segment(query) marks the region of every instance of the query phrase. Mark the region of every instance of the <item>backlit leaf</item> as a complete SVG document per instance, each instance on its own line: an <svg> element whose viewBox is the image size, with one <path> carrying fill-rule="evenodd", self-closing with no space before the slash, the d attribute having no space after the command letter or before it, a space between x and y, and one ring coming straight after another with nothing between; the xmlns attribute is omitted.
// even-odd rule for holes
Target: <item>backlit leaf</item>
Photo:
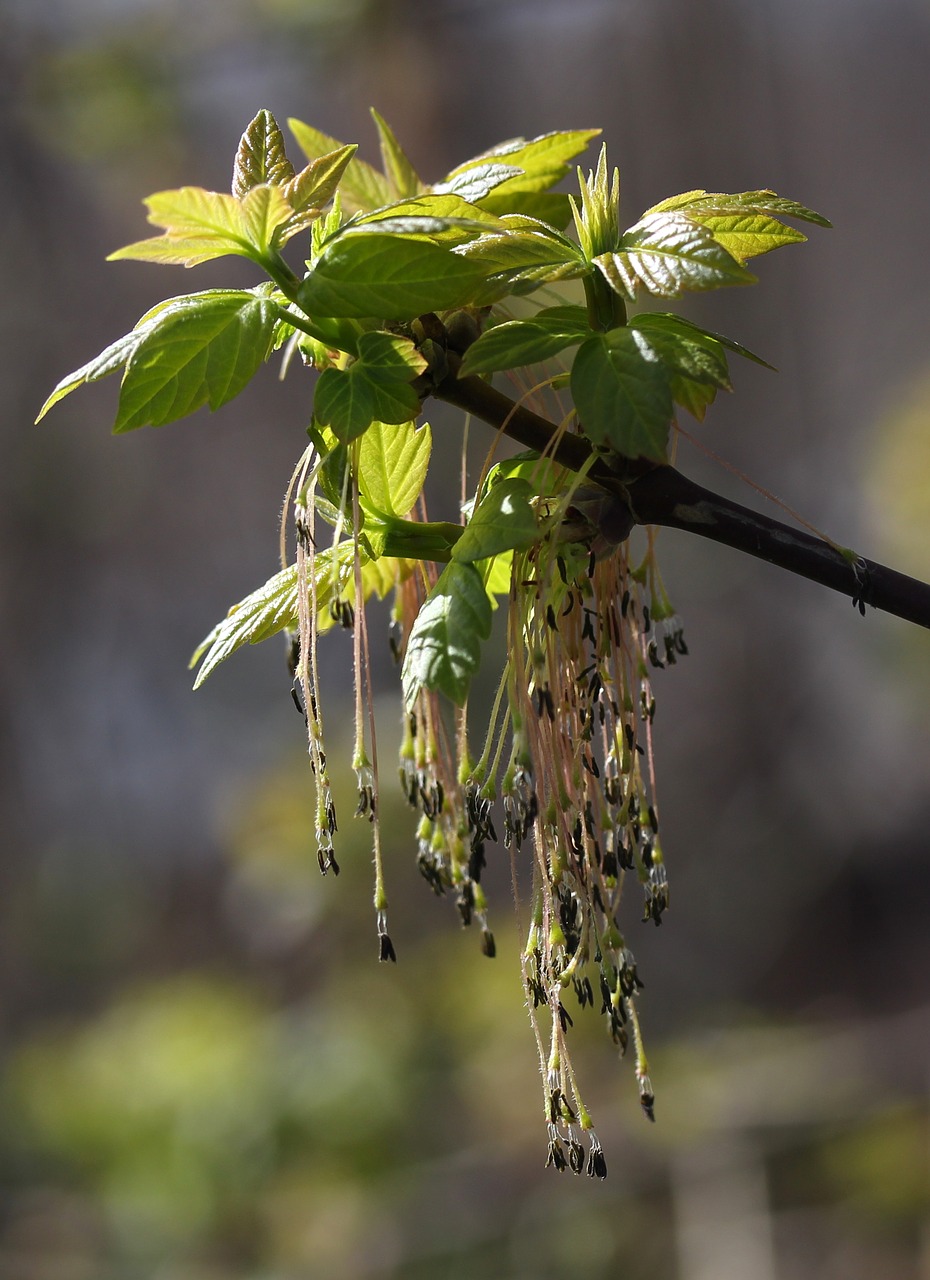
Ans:
<svg viewBox="0 0 930 1280"><path fill-rule="evenodd" d="M463 357L461 375L485 374L539 362L556 355L567 347L582 342L591 333L585 310L580 307L560 307L542 311L528 320L508 321L488 329L468 349Z"/></svg>
<svg viewBox="0 0 930 1280"><path fill-rule="evenodd" d="M578 350L571 373L571 391L584 434L596 444L607 446L630 458L645 457L659 462L666 461L666 447L672 415L672 400L667 373L657 353L644 335L629 327L623 327L589 337Z"/></svg>
<svg viewBox="0 0 930 1280"><path fill-rule="evenodd" d="M525 479L511 477L489 487L477 505L462 535L452 550L453 559L464 563L487 559L501 552L528 547L539 538L540 531L531 501L534 491Z"/></svg>
<svg viewBox="0 0 930 1280"><path fill-rule="evenodd" d="M294 169L286 155L284 137L271 111L264 109L259 111L244 132L240 141L234 165L232 184L232 194L238 198L244 197L252 188L262 185L283 185L294 177Z"/></svg>
<svg viewBox="0 0 930 1280"><path fill-rule="evenodd" d="M312 161L283 186L283 193L294 212L299 213L307 209L322 209L332 198L343 176L357 149L355 146L345 146L323 155Z"/></svg>
<svg viewBox="0 0 930 1280"><path fill-rule="evenodd" d="M349 214L361 211L368 211L390 203L396 196L388 180L370 165L356 156L349 163L340 184L340 195L344 210ZM344 144L294 118L289 118L288 123L298 143L308 160L313 161L329 153L343 148Z"/></svg>
<svg viewBox="0 0 930 1280"><path fill-rule="evenodd" d="M459 172L445 181L434 185L429 189L436 194L453 194L469 202L476 202L484 199L509 179L519 176L523 171L515 165L488 162L476 164Z"/></svg>
<svg viewBox="0 0 930 1280"><path fill-rule="evenodd" d="M410 240L382 233L343 235L329 244L301 286L298 300L307 313L343 317L377 317L400 321L410 319L427 311L451 309L474 301L485 275L483 267L428 241Z"/></svg>
<svg viewBox="0 0 930 1280"><path fill-rule="evenodd" d="M219 290L187 299L187 305L174 306L158 313L129 357L121 388L115 431L120 432L147 425L160 426L187 415L206 403L214 410L240 392L268 356L280 313L273 301L250 291Z"/></svg>
<svg viewBox="0 0 930 1280"><path fill-rule="evenodd" d="M411 421L398 425L388 425L378 422L373 423L360 442L358 460L358 482L364 505L379 512L403 517L412 509L421 493L428 469L431 447L431 430L427 423L418 428Z"/></svg>
<svg viewBox="0 0 930 1280"><path fill-rule="evenodd" d="M387 122L372 108L371 113L378 131L383 170L393 187L395 198L404 198L416 195L422 188L422 184L413 166L404 152Z"/></svg>
<svg viewBox="0 0 930 1280"><path fill-rule="evenodd" d="M492 162L499 162L519 168L521 172L496 189L495 197L509 196L519 192L544 192L568 174L571 160L585 150L591 139L599 134L600 130L590 130L552 132L530 140L519 138L503 143L453 169L446 179L446 183L472 168Z"/></svg>
<svg viewBox="0 0 930 1280"><path fill-rule="evenodd" d="M410 707L422 688L444 692L457 705L464 703L471 680L479 665L481 642L490 635L492 611L482 576L473 564L452 560L446 567L421 608L409 635L402 673L405 704Z"/></svg>
<svg viewBox="0 0 930 1280"><path fill-rule="evenodd" d="M286 199L281 188L267 185L260 185L251 189L242 201L242 207L251 243L263 253L278 243L279 239L275 232L293 217L293 211Z"/></svg>
<svg viewBox="0 0 930 1280"><path fill-rule="evenodd" d="M123 366L144 337L144 333L138 329L115 341L96 357L60 381L42 406L36 421L37 424L52 407L72 391L83 385L97 381L115 372Z"/></svg>
<svg viewBox="0 0 930 1280"><path fill-rule="evenodd" d="M329 425L340 440L348 442L362 434L375 418L374 391L367 379L354 374L352 370L329 368L322 372L316 384L314 400L314 416L321 424Z"/></svg>
<svg viewBox="0 0 930 1280"><path fill-rule="evenodd" d="M706 290L728 285L752 283L755 279L715 238L710 231L682 213L650 213L622 235L618 251L599 254L593 261L615 291L633 300L639 287L656 296L671 297L689 290Z"/></svg>

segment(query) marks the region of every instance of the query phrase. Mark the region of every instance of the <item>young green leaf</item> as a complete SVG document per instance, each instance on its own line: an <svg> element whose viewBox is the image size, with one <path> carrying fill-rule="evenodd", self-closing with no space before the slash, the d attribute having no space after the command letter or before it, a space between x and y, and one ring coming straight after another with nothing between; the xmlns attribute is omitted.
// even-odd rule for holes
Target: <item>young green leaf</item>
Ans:
<svg viewBox="0 0 930 1280"><path fill-rule="evenodd" d="M383 170L394 189L394 198L408 198L416 195L422 190L423 186L413 166L399 144L392 130L385 120L372 107L371 114L378 131Z"/></svg>
<svg viewBox="0 0 930 1280"><path fill-rule="evenodd" d="M118 339L92 360L64 378L58 383L43 405L35 421L39 423L52 407L72 391L83 385L100 380L122 368L144 338L144 330L137 329Z"/></svg>
<svg viewBox="0 0 930 1280"><path fill-rule="evenodd" d="M524 280L535 285L580 275L587 270L587 263L579 247L554 229L534 220L519 216L505 216L500 219L501 230L487 231L455 250L459 256L481 264L488 278L510 286Z"/></svg>
<svg viewBox="0 0 930 1280"><path fill-rule="evenodd" d="M285 226L293 217L294 213L281 188L262 184L251 189L242 200L242 207L251 243L262 257L280 244Z"/></svg>
<svg viewBox="0 0 930 1280"><path fill-rule="evenodd" d="M227 615L205 638L197 648L190 661L191 668L203 661L194 684L195 689L199 688L215 668L245 644L256 644L286 628L294 626L297 618L297 568L293 565L276 574L260 588L232 607Z"/></svg>
<svg viewBox="0 0 930 1280"><path fill-rule="evenodd" d="M314 418L321 424L330 426L339 440L348 442L363 434L375 418L375 405L374 390L370 382L352 367L348 369L327 368L321 373L316 385L314 399Z"/></svg>
<svg viewBox="0 0 930 1280"><path fill-rule="evenodd" d="M355 145L338 148L313 160L283 186L282 192L295 215L303 213L305 217L316 216L333 197L346 170L357 150ZM293 234L291 224L287 234Z"/></svg>
<svg viewBox="0 0 930 1280"><path fill-rule="evenodd" d="M368 211L390 203L394 199L395 194L387 178L365 162L355 157L348 165L340 185L340 194L345 211L350 214L361 211ZM312 162L325 155L344 148L344 144L294 118L289 118L288 124L307 159Z"/></svg>
<svg viewBox="0 0 930 1280"><path fill-rule="evenodd" d="M644 335L665 365L684 377L725 389L731 389L726 356L723 346L718 339L692 325L681 322L676 315L665 313L647 313L632 318L628 326Z"/></svg>
<svg viewBox="0 0 930 1280"><path fill-rule="evenodd" d="M681 212L711 231L717 241L740 261L768 252L783 245L806 241L805 234L777 220L784 216L826 227L831 225L827 219L797 202L779 197L769 189L735 194L715 193L696 190L668 199L653 207L646 213Z"/></svg>
<svg viewBox="0 0 930 1280"><path fill-rule="evenodd" d="M466 563L487 559L501 552L531 546L539 537L541 533L531 501L534 492L527 480L516 477L511 477L489 487L475 508L464 532L452 551L453 560Z"/></svg>
<svg viewBox="0 0 930 1280"><path fill-rule="evenodd" d="M143 201L149 210L148 222L165 229L163 235L126 246L109 255L108 261L125 259L168 263L192 266L213 258L229 255L256 257L256 251L242 203L234 196L193 187L158 192Z"/></svg>
<svg viewBox="0 0 930 1280"><path fill-rule="evenodd" d="M114 432L123 432L146 425L161 426L189 414L206 403L214 410L241 392L268 356L280 312L276 304L255 291L219 290L186 298L185 303L157 312L129 357L122 383Z"/></svg>
<svg viewBox="0 0 930 1280"><path fill-rule="evenodd" d="M492 613L491 606L481 575L473 564L452 560L446 567L420 610L409 636L402 672L405 703L409 708L422 688L444 692L457 706L464 703L472 677L479 666L481 642L490 636Z"/></svg>
<svg viewBox="0 0 930 1280"><path fill-rule="evenodd" d="M578 350L571 372L571 389L577 412L586 436L596 444L608 446L629 458L643 457L660 462L665 461L668 435L672 418L672 399L667 372L656 351L644 335L629 327L622 327L589 337Z"/></svg>
<svg viewBox="0 0 930 1280"><path fill-rule="evenodd" d="M309 315L316 313L337 317L376 317L399 321L408 320L428 311L450 309L469 304L480 295L485 272L481 262L473 262L427 241L406 239L392 234L343 234L328 245L299 289L298 302Z"/></svg>
<svg viewBox="0 0 930 1280"><path fill-rule="evenodd" d="M364 229L375 232L417 236L448 245L462 243L485 231L502 227L501 221L481 208L452 193L442 194L428 193L415 198L394 203L359 217L343 230L342 234L358 234Z"/></svg>
<svg viewBox="0 0 930 1280"><path fill-rule="evenodd" d="M503 143L453 169L445 180L446 184L471 170L492 163L501 163L518 168L521 172L496 189L495 198L509 197L516 193L536 193L546 191L568 174L571 160L583 152L600 129L548 133L530 140L519 138Z"/></svg>
<svg viewBox="0 0 930 1280"><path fill-rule="evenodd" d="M425 481L431 450L431 429L427 423L418 428L410 421L399 425L389 425L376 421L360 440L358 458L358 481L364 508L402 518L412 509L419 497Z"/></svg>
<svg viewBox="0 0 930 1280"><path fill-rule="evenodd" d="M514 165L495 163L479 163L463 170L446 180L431 186L430 191L435 194L453 194L470 203L483 200L506 181L522 174L523 170Z"/></svg>
<svg viewBox="0 0 930 1280"><path fill-rule="evenodd" d="M330 425L340 440L348 441L362 434L373 420L390 423L404 423L416 416L420 407L419 397L410 382L426 368L426 361L409 339L383 332L369 331L358 337L358 358L345 369L325 369L317 385L314 406L315 417L321 423Z"/></svg>
<svg viewBox="0 0 930 1280"><path fill-rule="evenodd" d="M622 235L617 252L601 253L592 260L614 290L632 300L640 286L655 296L672 297L689 290L707 290L723 286L752 283L756 278L720 244L711 232L682 213L650 213Z"/></svg>
<svg viewBox="0 0 930 1280"><path fill-rule="evenodd" d="M530 319L505 322L486 330L466 351L461 366L461 376L490 373L536 363L551 358L570 346L582 342L591 332L585 309L580 307L555 307L542 310Z"/></svg>
<svg viewBox="0 0 930 1280"><path fill-rule="evenodd" d="M294 168L286 155L284 139L276 120L270 111L263 109L258 112L242 135L235 159L231 189L234 196L240 199L255 187L266 184L274 186L284 185L294 177Z"/></svg>
<svg viewBox="0 0 930 1280"><path fill-rule="evenodd" d="M672 398L699 420L703 420L706 409L714 399L718 389L732 390L724 345L716 338L692 325L681 322L676 315L658 313L636 316L628 324L644 336L667 368Z"/></svg>

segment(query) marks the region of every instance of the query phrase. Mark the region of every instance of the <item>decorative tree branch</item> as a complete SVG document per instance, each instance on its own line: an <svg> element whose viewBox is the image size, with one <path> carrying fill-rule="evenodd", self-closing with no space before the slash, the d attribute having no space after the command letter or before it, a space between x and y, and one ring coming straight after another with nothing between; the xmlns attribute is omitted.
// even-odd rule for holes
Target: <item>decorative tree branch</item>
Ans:
<svg viewBox="0 0 930 1280"><path fill-rule="evenodd" d="M698 485L671 466L631 463L604 453L588 470L588 478L623 501L633 523L667 526L705 537L766 561L850 597L864 614L866 604L930 629L930 584L853 554L766 515L754 511ZM449 373L433 387L433 395L488 422L525 447L545 453L576 472L590 463L591 447L583 437L559 432L555 424L516 402L478 377L457 378L458 356L448 352Z"/></svg>

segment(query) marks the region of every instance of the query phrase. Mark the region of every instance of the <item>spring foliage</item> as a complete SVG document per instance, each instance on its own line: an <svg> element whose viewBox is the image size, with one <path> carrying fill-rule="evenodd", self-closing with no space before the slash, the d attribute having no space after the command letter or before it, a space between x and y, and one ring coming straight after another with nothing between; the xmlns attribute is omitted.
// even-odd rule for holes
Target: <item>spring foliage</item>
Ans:
<svg viewBox="0 0 930 1280"><path fill-rule="evenodd" d="M573 197L552 191L599 131L586 129L511 140L458 166L437 183L423 182L386 123L375 113L382 168L370 166L349 147L296 120L289 123L305 162L295 169L274 116L261 110L241 137L229 194L189 187L157 193L145 201L156 235L118 250L111 258L190 266L229 254L251 259L264 277L253 289L216 289L169 298L143 316L134 329L57 385L39 416L80 385L122 372L114 431L162 425L232 400L276 350L316 370L310 427L288 488L294 555L215 626L194 654L198 685L239 648L284 632L316 786L316 841L321 870L337 872L337 824L324 741L324 700L317 669L317 640L334 623L352 630L355 668L357 812L372 823L379 958L394 960L380 825L365 602L392 595L391 647L401 668L404 702L400 781L413 810L418 867L436 894L453 896L463 924L476 924L485 954L496 952L481 875L498 823L506 847L531 847L534 882L521 969L543 1076L549 1164L604 1177L607 1166L569 1056L570 999L598 1010L621 1053L632 1047L642 1106L651 1119L655 1102L637 1014L641 981L619 908L625 884L639 883L644 921L661 923L669 895L655 793L652 673L688 652L662 583L650 535L640 564L630 561L628 511L587 476L594 458L643 466L666 461L679 408L701 420L719 390L730 390L730 356L763 362L736 342L662 309L627 312L640 301L754 282L747 260L806 237L783 219L829 226L819 214L769 191L723 194L694 190L661 202L623 230L617 178L603 150ZM546 448L503 459L493 445L459 523L428 520L425 495L433 438L421 415L424 401L457 380L528 371L527 381L560 406L561 434L579 434L595 447L580 470L568 470ZM487 726L479 735L467 699L499 606L506 611L506 652ZM297 270L282 251L297 238L307 257Z"/></svg>

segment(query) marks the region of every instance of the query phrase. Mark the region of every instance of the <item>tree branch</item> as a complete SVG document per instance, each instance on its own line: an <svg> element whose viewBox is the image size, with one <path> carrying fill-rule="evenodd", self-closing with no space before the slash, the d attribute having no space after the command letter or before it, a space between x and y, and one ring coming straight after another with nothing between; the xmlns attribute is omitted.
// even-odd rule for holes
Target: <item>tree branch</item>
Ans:
<svg viewBox="0 0 930 1280"><path fill-rule="evenodd" d="M729 546L849 596L864 615L866 604L930 629L930 585L869 560L844 551L816 537L735 503L694 483L672 467L599 454L588 472L588 479L622 501L633 523L661 525L679 529ZM432 394L488 422L525 447L544 453L576 472L591 460L592 447L582 436L560 433L555 424L517 403L477 377L456 378L459 358L448 350L448 371L432 388Z"/></svg>

